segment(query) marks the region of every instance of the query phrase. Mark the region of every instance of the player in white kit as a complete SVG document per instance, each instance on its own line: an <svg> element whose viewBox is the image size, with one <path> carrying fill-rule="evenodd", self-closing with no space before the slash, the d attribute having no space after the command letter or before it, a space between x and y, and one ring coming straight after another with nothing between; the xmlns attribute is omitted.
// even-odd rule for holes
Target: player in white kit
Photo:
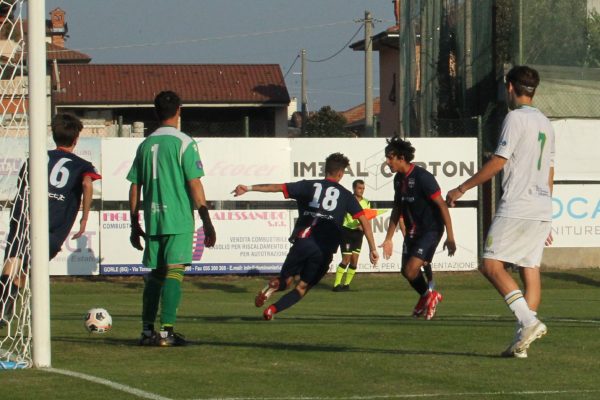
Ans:
<svg viewBox="0 0 600 400"><path fill-rule="evenodd" d="M526 358L529 344L547 333L547 328L537 317L537 309L541 300L541 289L540 266L544 245L551 245L552 193L554 170L555 136L551 123L540 111L532 106L532 100L539 82L539 76L536 70L526 66L515 66L506 74L505 81L510 111L504 119L501 135L494 156L473 176L447 194L447 202L451 206L468 190L486 182L503 169L502 187L503 194L487 236L484 248L483 261L479 269L498 291L517 318L517 330L514 340L502 355L508 357ZM505 268L511 264L517 266L524 285L525 295Z"/></svg>

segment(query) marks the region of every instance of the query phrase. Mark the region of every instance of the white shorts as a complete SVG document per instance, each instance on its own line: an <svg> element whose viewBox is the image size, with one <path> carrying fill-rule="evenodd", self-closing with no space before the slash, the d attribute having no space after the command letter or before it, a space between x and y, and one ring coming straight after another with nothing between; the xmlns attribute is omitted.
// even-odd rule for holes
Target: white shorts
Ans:
<svg viewBox="0 0 600 400"><path fill-rule="evenodd" d="M541 263L542 255L546 240L551 230L551 222L534 220L521 219L496 216L494 218L486 239L484 249L483 258L492 259L514 264L521 267L539 267Z"/></svg>

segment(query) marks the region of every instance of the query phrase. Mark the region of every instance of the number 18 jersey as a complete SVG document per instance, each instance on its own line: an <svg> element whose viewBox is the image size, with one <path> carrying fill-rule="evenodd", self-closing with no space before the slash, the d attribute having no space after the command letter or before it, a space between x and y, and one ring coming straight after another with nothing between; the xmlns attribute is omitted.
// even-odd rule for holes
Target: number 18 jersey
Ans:
<svg viewBox="0 0 600 400"><path fill-rule="evenodd" d="M284 184L284 197L295 199L297 203L299 216L292 233L291 240L313 237L321 249L335 254L341 239L341 229L345 215L349 212L355 219L364 214L362 207L352 193L336 182L328 179L320 180L305 180Z"/></svg>
<svg viewBox="0 0 600 400"><path fill-rule="evenodd" d="M554 166L555 144L555 136L553 128L549 120L535 107L523 106L518 109L509 112L503 123L502 132L495 154L508 160L504 166L502 184L503 194L495 215L504 217L548 221L552 221L552 204L550 188L548 180L550 168Z"/></svg>

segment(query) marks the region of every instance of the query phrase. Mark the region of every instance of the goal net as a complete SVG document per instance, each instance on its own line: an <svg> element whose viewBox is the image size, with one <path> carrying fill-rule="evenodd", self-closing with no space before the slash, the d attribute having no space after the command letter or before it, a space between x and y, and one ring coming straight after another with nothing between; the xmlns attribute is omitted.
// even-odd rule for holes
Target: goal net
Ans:
<svg viewBox="0 0 600 400"><path fill-rule="evenodd" d="M32 365L30 289L27 261L30 255L30 249L28 236L29 226L29 215L27 183L27 174L19 175L27 156L29 134L27 112L27 86L24 18L25 0L0 0L0 194L0 255L2 271L2 277L0 285L0 369L9 369L27 367Z"/></svg>

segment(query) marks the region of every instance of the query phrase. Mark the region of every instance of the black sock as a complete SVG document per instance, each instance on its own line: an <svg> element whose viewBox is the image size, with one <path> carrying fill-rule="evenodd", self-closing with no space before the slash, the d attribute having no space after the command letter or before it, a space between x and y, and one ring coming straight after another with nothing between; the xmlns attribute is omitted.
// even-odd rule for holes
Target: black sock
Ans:
<svg viewBox="0 0 600 400"><path fill-rule="evenodd" d="M294 289L289 292L279 299L274 305L277 311L280 312L292 306L302 299L301 295L298 291Z"/></svg>
<svg viewBox="0 0 600 400"><path fill-rule="evenodd" d="M425 294L428 290L429 288L427 283L424 277L421 273L419 273L414 280L410 281L409 282L413 289L418 292L421 296Z"/></svg>

